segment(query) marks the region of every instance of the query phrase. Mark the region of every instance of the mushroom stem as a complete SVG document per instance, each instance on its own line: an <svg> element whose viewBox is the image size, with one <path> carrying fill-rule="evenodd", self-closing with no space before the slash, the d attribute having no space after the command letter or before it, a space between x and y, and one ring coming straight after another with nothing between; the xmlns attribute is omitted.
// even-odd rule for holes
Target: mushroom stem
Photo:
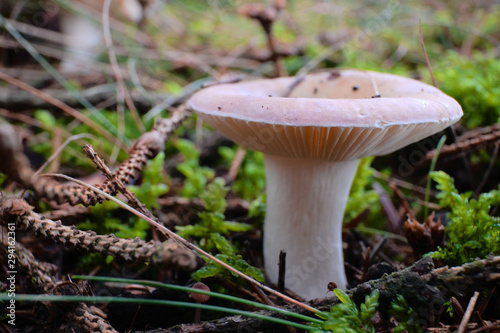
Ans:
<svg viewBox="0 0 500 333"><path fill-rule="evenodd" d="M264 247L265 269L270 282L276 283L278 278L278 261L280 250L286 250L287 256L285 286L306 299L316 298L326 296L328 282L335 282L340 289L346 289L346 280L344 268L342 240L342 224L345 208L351 185L359 163L358 159L347 161L332 162L265 155L267 186L267 211L265 220Z"/></svg>

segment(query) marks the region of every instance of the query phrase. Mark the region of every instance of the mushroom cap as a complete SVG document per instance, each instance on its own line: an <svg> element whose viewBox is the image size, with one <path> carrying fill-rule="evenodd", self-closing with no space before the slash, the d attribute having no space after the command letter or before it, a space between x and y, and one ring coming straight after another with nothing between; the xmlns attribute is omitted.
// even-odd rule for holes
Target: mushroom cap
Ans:
<svg viewBox="0 0 500 333"><path fill-rule="evenodd" d="M197 92L187 103L204 120L234 141L249 149L261 151L267 154L300 158L312 158L333 161L356 159L371 155L384 155L438 132L459 120L463 113L459 104L452 98L435 88L419 81L389 74L357 70L342 70L307 75L301 80L295 77L256 80L242 83L216 85Z"/></svg>
<svg viewBox="0 0 500 333"><path fill-rule="evenodd" d="M198 303L203 303L207 302L210 298L210 295L202 294L194 292L191 292L190 294L193 299ZM196 282L192 287L192 288L204 291L210 291L210 289L208 286L201 282Z"/></svg>

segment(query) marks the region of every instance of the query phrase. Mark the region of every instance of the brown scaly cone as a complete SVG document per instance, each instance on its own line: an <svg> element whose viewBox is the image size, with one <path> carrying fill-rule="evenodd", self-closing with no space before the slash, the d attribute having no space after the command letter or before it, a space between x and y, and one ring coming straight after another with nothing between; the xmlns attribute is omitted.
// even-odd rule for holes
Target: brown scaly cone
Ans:
<svg viewBox="0 0 500 333"><path fill-rule="evenodd" d="M437 250L438 246L442 245L444 237L445 229L439 217L435 222L434 219L435 213L433 212L426 220L423 224L414 218L408 217L408 218L404 225L406 237L414 252L415 257L419 258L428 252Z"/></svg>

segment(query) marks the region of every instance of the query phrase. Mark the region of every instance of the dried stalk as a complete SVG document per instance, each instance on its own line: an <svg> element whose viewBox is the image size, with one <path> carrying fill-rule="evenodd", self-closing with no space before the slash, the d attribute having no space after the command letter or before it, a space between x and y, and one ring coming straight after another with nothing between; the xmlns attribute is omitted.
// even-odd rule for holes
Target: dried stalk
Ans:
<svg viewBox="0 0 500 333"><path fill-rule="evenodd" d="M479 292L476 291L470 301L462 320L460 324L457 332L460 333L464 333L473 311L476 303L479 296Z"/></svg>
<svg viewBox="0 0 500 333"><path fill-rule="evenodd" d="M258 21L265 33L270 53L269 59L274 62L276 71L276 76L281 77L287 75L285 67L284 68L283 58L280 54L276 39L272 32L272 27L280 12L286 8L286 1L274 1L271 6L267 7L257 4L246 4L240 8L240 13L247 17Z"/></svg>
<svg viewBox="0 0 500 333"><path fill-rule="evenodd" d="M124 100L138 129L143 133L145 132L145 127L134 104L129 91L126 87L123 75L117 61L110 29L109 15L111 2L110 0L105 0L104 3L102 15L104 41L107 48L109 61L116 80L117 86L118 86L117 97L118 104L121 104Z"/></svg>
<svg viewBox="0 0 500 333"><path fill-rule="evenodd" d="M0 104L5 109L14 111L19 110L44 109L51 108L52 104L29 93L22 90L5 89L0 91ZM117 103L115 89L110 85L100 85L81 91L81 93L91 104L96 105L105 101L112 103ZM137 91L131 92L133 101L137 108L141 112L146 112L155 106L154 102L160 101L169 98L174 99L174 97L166 94L154 93L150 93L153 98L153 102L141 93ZM69 92L59 89L44 89L43 92L57 100L58 100L72 108L78 108L82 105ZM180 97L174 101L176 105L186 99Z"/></svg>
<svg viewBox="0 0 500 333"><path fill-rule="evenodd" d="M0 71L0 79L20 88L60 109L69 115L80 121L96 131L106 138L111 142L115 141L114 135L112 135L101 126L87 117L86 117L76 110L42 91L35 88Z"/></svg>
<svg viewBox="0 0 500 333"><path fill-rule="evenodd" d="M175 196L177 197L168 197L160 198L156 201L163 207L171 207L191 209L204 209L204 204L202 200L197 198L185 198ZM242 199L236 198L228 198L226 211L232 210L236 210L240 212L240 214L244 215L248 214L248 211L250 204L249 202Z"/></svg>
<svg viewBox="0 0 500 333"><path fill-rule="evenodd" d="M132 206L140 211L147 216L151 218L155 219L154 215L148 210L146 206L139 201L125 186L120 180L119 178L112 174L111 170L107 166L94 150L91 145L84 145L83 150L89 159L91 159L99 170L104 174L108 181L112 183L116 190L123 194L127 199Z"/></svg>

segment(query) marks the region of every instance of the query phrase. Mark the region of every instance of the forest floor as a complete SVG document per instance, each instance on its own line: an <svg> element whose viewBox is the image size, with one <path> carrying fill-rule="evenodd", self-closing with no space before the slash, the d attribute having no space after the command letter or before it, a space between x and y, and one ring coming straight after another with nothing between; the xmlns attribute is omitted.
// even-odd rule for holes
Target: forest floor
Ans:
<svg viewBox="0 0 500 333"><path fill-rule="evenodd" d="M303 331L384 332L500 332L500 178L498 154L500 138L500 5L494 1L429 0L424 2L376 1L279 1L250 4L236 0L198 1L141 1L145 15L134 22L125 21L116 2L111 1L111 19L100 6L93 8L63 1L20 2L9 0L0 5L0 332L299 332ZM435 86L458 101L465 113L460 121L443 131L390 154L362 159L350 192L343 224L343 247L348 288L345 293L331 285L320 299L305 300L289 290L270 284L265 275L263 257L263 224L266 213L266 178L263 154L237 145L197 117L185 103L194 93L209 86L255 79L302 75L347 68L386 72L419 80ZM98 41L94 50L83 40L79 29ZM68 20L75 29L64 30Z"/></svg>

